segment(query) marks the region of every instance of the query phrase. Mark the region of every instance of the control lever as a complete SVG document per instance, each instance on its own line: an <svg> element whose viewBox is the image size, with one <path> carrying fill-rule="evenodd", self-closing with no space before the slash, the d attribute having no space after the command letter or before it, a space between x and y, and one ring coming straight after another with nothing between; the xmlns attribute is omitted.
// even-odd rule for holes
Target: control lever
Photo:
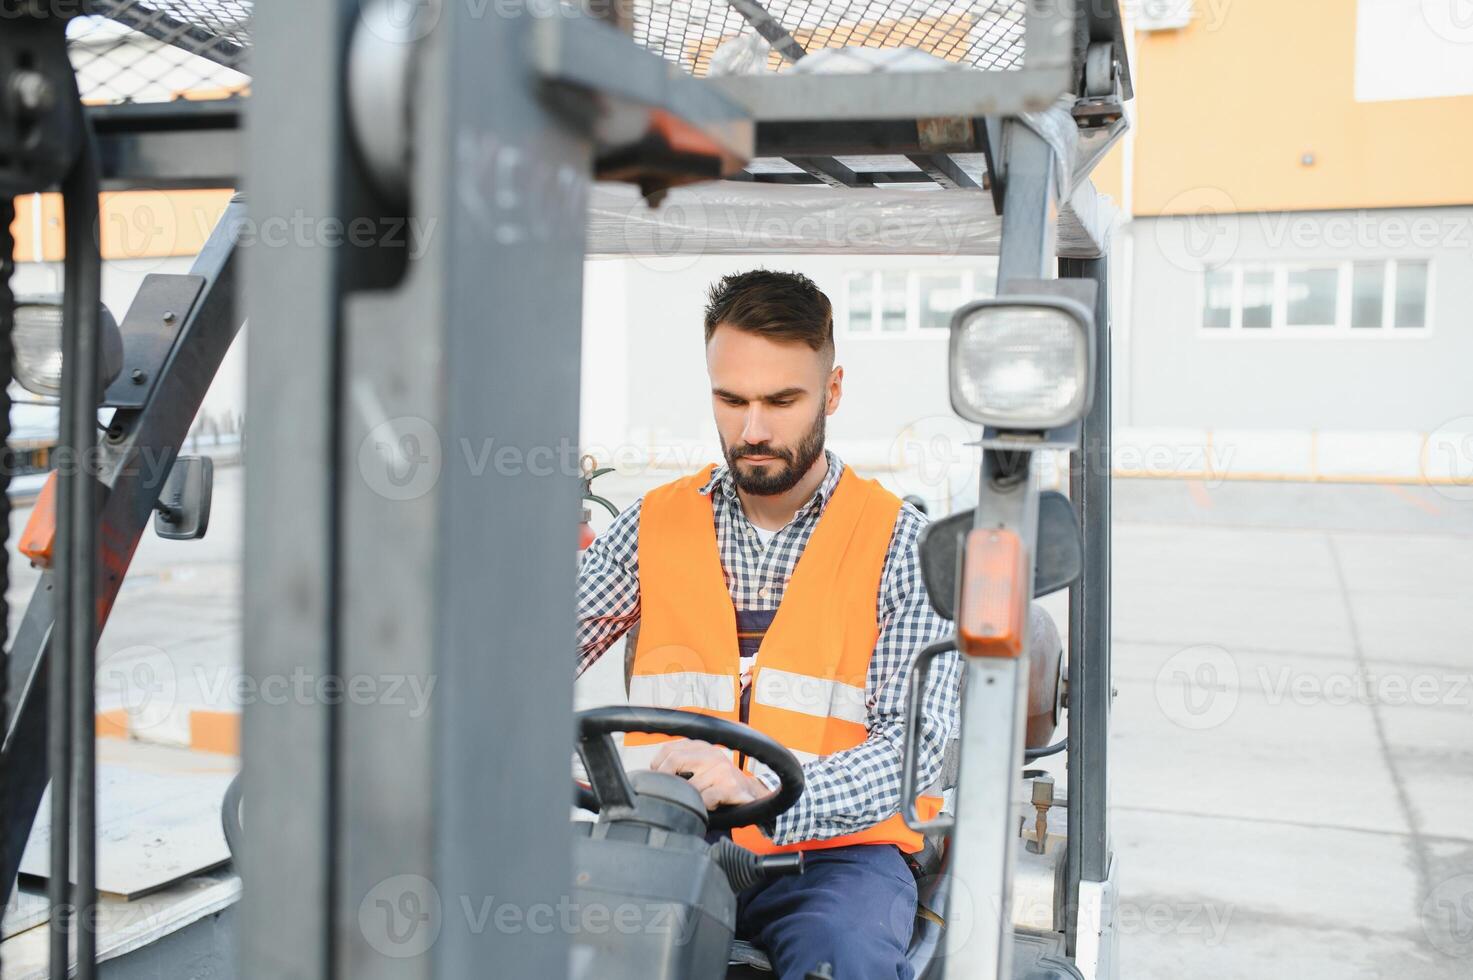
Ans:
<svg viewBox="0 0 1473 980"><path fill-rule="evenodd" d="M711 847L711 857L726 875L734 892L740 892L756 884L778 877L803 873L804 864L802 852L760 855L735 843L730 838L722 837Z"/></svg>
<svg viewBox="0 0 1473 980"><path fill-rule="evenodd" d="M1051 776L1045 775L1033 780L1031 793L1032 803L1036 810L1035 833L1035 840L1028 842L1028 849L1034 853L1045 854L1048 831L1048 812L1054 802L1054 781Z"/></svg>

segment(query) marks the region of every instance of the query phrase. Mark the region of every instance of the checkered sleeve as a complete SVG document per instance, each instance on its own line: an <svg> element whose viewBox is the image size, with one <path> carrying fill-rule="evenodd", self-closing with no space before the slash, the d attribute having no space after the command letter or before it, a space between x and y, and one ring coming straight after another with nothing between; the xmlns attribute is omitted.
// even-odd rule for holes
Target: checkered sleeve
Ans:
<svg viewBox="0 0 1473 980"><path fill-rule="evenodd" d="M580 675L597 661L606 650L638 621L641 609L638 570L638 536L641 502L637 501L618 515L611 524L583 553L578 573L576 643L577 657L575 674Z"/></svg>
<svg viewBox="0 0 1473 980"><path fill-rule="evenodd" d="M867 678L868 737L861 745L809 762L804 768L806 787L798 802L769 828L773 841L780 845L813 839L828 839L864 830L899 811L905 715L910 669L920 649L951 633L951 624L933 611L921 576L916 542L926 519L909 504L902 507L886 558L878 603L880 629ZM958 732L961 664L953 651L934 659L922 705L916 786L927 787L940 776L945 746ZM775 786L775 775L763 775Z"/></svg>

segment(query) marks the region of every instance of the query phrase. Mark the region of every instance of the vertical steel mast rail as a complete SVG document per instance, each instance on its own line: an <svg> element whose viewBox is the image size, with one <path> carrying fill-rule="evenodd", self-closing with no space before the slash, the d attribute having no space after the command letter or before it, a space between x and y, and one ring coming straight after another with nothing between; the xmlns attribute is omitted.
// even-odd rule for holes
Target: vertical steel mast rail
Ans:
<svg viewBox="0 0 1473 980"><path fill-rule="evenodd" d="M960 767L950 852L952 887L968 889L973 918L970 928L946 930L946 977L991 980L1012 976L1012 881L1017 839L1015 800L1023 751L1029 652L1026 643L1019 658L964 657L965 698L960 739ZM998 275L998 294L1007 293L1009 285L1046 278L1053 264L1057 197L1052 148L1043 139L1019 121L1009 120L1002 125L1008 180L1004 193L1003 232ZM1038 513L1032 451L991 448L985 435L974 528L1014 531L1027 546L1027 562L1022 579L1031 602Z"/></svg>
<svg viewBox="0 0 1473 980"><path fill-rule="evenodd" d="M1097 287L1095 312L1096 350L1094 402L1083 422L1080 450L1070 455L1070 491L1086 541L1084 574L1069 592L1068 733L1069 744L1068 797L1071 807L1067 857L1066 894L1069 951L1076 954L1080 938L1076 931L1101 915L1101 905L1114 899L1103 884L1112 880L1108 806L1109 772L1108 737L1113 695L1111 659L1111 428L1109 263L1107 255L1094 259L1060 259L1060 276L1093 280Z"/></svg>

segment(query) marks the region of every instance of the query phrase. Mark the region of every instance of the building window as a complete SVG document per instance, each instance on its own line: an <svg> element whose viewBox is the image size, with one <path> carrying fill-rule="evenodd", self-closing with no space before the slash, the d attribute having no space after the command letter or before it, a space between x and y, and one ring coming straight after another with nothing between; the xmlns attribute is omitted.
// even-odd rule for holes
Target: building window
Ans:
<svg viewBox="0 0 1473 980"><path fill-rule="evenodd" d="M1286 307L1285 322L1290 326L1326 327L1335 325L1337 316L1338 283L1339 269L1335 267L1308 267L1286 269Z"/></svg>
<svg viewBox="0 0 1473 980"><path fill-rule="evenodd" d="M907 274L902 272L884 272L879 275L880 287L880 321L882 333L901 333L907 331L909 316L909 292Z"/></svg>
<svg viewBox="0 0 1473 980"><path fill-rule="evenodd" d="M1429 263L1424 260L1365 260L1331 263L1236 264L1203 270L1202 329L1215 335L1238 331L1299 336L1342 334L1362 337L1404 331L1412 335L1428 326Z"/></svg>
<svg viewBox="0 0 1473 980"><path fill-rule="evenodd" d="M967 270L879 270L850 272L846 278L843 323L848 334L864 336L939 336L949 329L954 310L968 301L993 296L995 269Z"/></svg>
<svg viewBox="0 0 1473 980"><path fill-rule="evenodd" d="M1232 326L1235 287L1234 272L1230 269L1215 269L1207 271L1204 295L1203 327L1213 329L1226 329Z"/></svg>
<svg viewBox="0 0 1473 980"><path fill-rule="evenodd" d="M848 330L854 333L868 333L873 330L874 316L874 277L869 273L855 273L847 276L846 293L846 301L848 313Z"/></svg>
<svg viewBox="0 0 1473 980"><path fill-rule="evenodd" d="M1428 282L1428 264L1424 262L1395 262L1391 268L1394 291L1396 298L1394 328L1421 328L1426 326L1426 317Z"/></svg>
<svg viewBox="0 0 1473 980"><path fill-rule="evenodd" d="M1352 296L1351 329L1379 329L1383 326L1384 312L1385 282L1392 263L1376 262L1355 262L1352 269Z"/></svg>
<svg viewBox="0 0 1473 980"><path fill-rule="evenodd" d="M1244 270L1242 281L1241 326L1250 329L1272 327L1275 303L1275 273L1271 270Z"/></svg>

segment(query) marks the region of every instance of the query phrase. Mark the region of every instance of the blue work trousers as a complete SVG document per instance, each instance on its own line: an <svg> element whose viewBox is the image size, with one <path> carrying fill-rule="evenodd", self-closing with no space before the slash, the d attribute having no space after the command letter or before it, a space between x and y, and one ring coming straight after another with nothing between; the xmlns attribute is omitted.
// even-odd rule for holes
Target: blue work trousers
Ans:
<svg viewBox="0 0 1473 980"><path fill-rule="evenodd" d="M894 845L872 844L806 851L804 874L776 878L747 889L738 896L737 935L767 951L779 980L799 980L822 963L828 962L835 980L912 980L913 974L906 957L917 908L917 892L914 877L901 852Z"/></svg>

